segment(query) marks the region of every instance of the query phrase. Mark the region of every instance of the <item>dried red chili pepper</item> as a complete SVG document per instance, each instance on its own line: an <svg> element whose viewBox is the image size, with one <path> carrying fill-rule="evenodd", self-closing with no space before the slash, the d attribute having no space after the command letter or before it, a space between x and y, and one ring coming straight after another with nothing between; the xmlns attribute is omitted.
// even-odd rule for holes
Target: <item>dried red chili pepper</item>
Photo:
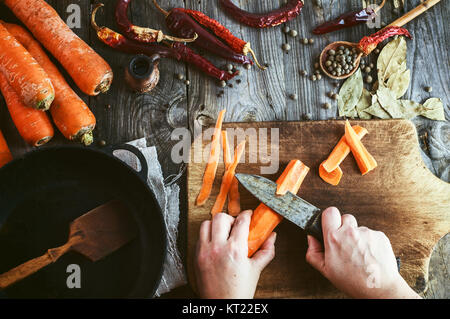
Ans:
<svg viewBox="0 0 450 319"><path fill-rule="evenodd" d="M374 9L370 8L365 8L361 10L358 10L345 13L332 20L326 22L322 24L315 28L312 32L315 34L323 34L339 30L361 24L365 23L375 18L376 14L384 5L386 0L383 0L381 4Z"/></svg>
<svg viewBox="0 0 450 319"><path fill-rule="evenodd" d="M196 41L197 37L196 33L192 38L181 38L173 37L168 35L164 35L161 30L156 30L149 28L145 28L133 25L129 19L128 20L127 10L131 0L118 0L115 11L116 21L118 25L120 30L130 39L136 40L147 43L158 42L165 40L176 42L191 42Z"/></svg>
<svg viewBox="0 0 450 319"><path fill-rule="evenodd" d="M196 67L205 72L206 74L219 80L229 80L238 74L238 71L232 74L229 73L216 67L210 62L193 51L183 44L175 41L171 46L164 46L156 43L144 44L131 40L116 32L106 27L99 27L95 21L95 16L98 9L104 5L100 3L93 9L91 16L91 25L96 30L97 36L103 43L113 48L126 53L137 54L144 54L150 56L158 54L162 57L171 58L177 60L181 60L191 64Z"/></svg>
<svg viewBox="0 0 450 319"><path fill-rule="evenodd" d="M144 54L150 56L154 54L158 54L162 57L169 57L180 61L181 55L171 48L157 44L144 45L126 38L122 35L106 27L100 27L96 24L95 20L95 16L98 9L104 5L100 2L93 10L91 16L91 25L95 30L99 39L100 40L107 45L122 52L134 54Z"/></svg>
<svg viewBox="0 0 450 319"><path fill-rule="evenodd" d="M251 60L243 54L237 53L213 34L206 29L189 15L184 8L172 8L169 12L161 8L155 0L153 1L155 5L166 17L166 24L170 31L180 37L190 38L195 34L198 34L198 39L193 44L198 47L222 57L228 60L242 64L254 64Z"/></svg>
<svg viewBox="0 0 450 319"><path fill-rule="evenodd" d="M405 29L400 27L394 26L390 26L392 27L387 27L371 35L363 37L358 44L358 49L365 55L367 55L375 49L379 43L392 36L399 35L404 35L411 39L412 37L409 32Z"/></svg>
<svg viewBox="0 0 450 319"><path fill-rule="evenodd" d="M236 71L232 74L225 71L219 69L210 62L203 57L196 53L191 49L185 45L177 42L172 44L172 48L181 56L181 60L195 66L209 75L218 79L219 80L226 80L226 81L230 80L234 77L239 74L239 71Z"/></svg>
<svg viewBox="0 0 450 319"><path fill-rule="evenodd" d="M220 3L226 12L227 12L234 18L242 23L252 27L259 28L273 27L286 22L298 16L300 13L303 6L303 1L299 0L289 0L287 4L283 7L279 9L266 13L262 14L252 13L245 11L234 5L231 0L220 0Z"/></svg>

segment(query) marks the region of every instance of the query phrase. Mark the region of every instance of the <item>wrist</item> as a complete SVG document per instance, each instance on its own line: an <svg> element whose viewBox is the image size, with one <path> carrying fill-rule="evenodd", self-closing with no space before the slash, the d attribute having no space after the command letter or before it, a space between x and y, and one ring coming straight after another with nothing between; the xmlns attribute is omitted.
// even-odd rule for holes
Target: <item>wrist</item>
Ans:
<svg viewBox="0 0 450 319"><path fill-rule="evenodd" d="M398 274L398 276L394 282L387 288L386 293L382 298L391 299L421 299L421 297L411 288L400 274Z"/></svg>

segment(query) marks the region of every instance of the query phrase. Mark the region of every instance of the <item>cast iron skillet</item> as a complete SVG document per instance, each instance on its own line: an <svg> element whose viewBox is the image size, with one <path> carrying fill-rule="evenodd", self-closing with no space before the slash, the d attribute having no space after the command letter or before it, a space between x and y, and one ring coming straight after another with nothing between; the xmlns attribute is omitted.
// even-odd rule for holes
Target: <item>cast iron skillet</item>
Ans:
<svg viewBox="0 0 450 319"><path fill-rule="evenodd" d="M32 258L40 256L48 249L62 245L67 241L70 222L86 212L112 199L122 200L128 207L138 224L139 236L134 240L114 253L95 263L76 253L70 252L55 263L0 293L9 298L140 298L153 296L160 282L167 243L166 234L162 213L153 193L144 181L147 177L148 168L144 156L135 148L128 145L122 145L116 148L110 148L103 152L91 149L71 146L48 148L31 152L0 169L0 274ZM111 154L115 149L125 149L134 153L140 159L142 170L137 172ZM81 272L81 288L68 288L66 281L71 273L67 273L67 267L72 264L80 265Z"/></svg>

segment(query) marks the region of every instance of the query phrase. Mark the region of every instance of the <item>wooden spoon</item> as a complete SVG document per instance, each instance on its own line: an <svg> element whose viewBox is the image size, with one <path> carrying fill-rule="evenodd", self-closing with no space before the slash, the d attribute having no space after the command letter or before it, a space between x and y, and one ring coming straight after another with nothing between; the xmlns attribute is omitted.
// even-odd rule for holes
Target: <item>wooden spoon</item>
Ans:
<svg viewBox="0 0 450 319"><path fill-rule="evenodd" d="M358 68L360 63L360 59L364 54L359 48L357 43L348 42L344 41L336 41L326 46L322 51L320 55L319 60L320 67L324 74L331 78L338 80L346 79L352 75ZM335 76L331 75L325 65L327 58L327 54L328 50L332 49L336 50L341 45L345 47L352 48L356 48L358 51L358 55L354 62L354 68L350 73L339 76ZM395 26L401 27L412 20L442 0L427 0L418 5L417 7L410 11L384 28Z"/></svg>
<svg viewBox="0 0 450 319"><path fill-rule="evenodd" d="M61 256L70 251L75 251L85 256L94 262L99 260L118 249L136 237L138 230L133 217L122 203L118 201L112 201L94 209L74 220L70 225L69 239L67 243L62 246L48 250L46 254L28 261L16 267L5 273L0 275L0 289L4 289L17 282L29 276L48 265L57 261Z"/></svg>

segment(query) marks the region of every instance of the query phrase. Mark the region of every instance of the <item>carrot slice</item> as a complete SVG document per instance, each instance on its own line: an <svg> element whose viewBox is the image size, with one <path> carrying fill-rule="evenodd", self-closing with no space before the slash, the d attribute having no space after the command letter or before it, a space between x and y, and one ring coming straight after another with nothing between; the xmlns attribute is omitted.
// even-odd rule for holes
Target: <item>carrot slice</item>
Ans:
<svg viewBox="0 0 450 319"><path fill-rule="evenodd" d="M278 214L264 204L260 204L254 211L251 220L248 241L248 256L251 257L267 239L278 224L282 221L283 217ZM290 183L289 179L290 178L296 178L303 175L301 171L309 168L307 166L298 164L299 160L291 160L284 171L276 182L278 185L288 183L295 186L288 190L293 193L297 193L301 185L301 181L294 183ZM291 170L296 170L297 172L290 174Z"/></svg>
<svg viewBox="0 0 450 319"><path fill-rule="evenodd" d="M219 160L220 154L220 138L223 119L226 111L225 109L220 111L215 127L214 133L212 137L210 153L209 159L204 173L202 185L198 196L195 204L200 206L204 204L209 197L211 192L212 187L215 177Z"/></svg>
<svg viewBox="0 0 450 319"><path fill-rule="evenodd" d="M331 172L327 172L323 166L324 162L323 161L319 167L319 176L326 182L330 184L335 186L338 185L343 175L343 173L340 167L339 166L334 170Z"/></svg>
<svg viewBox="0 0 450 319"><path fill-rule="evenodd" d="M350 152L350 148L346 142L345 135L341 137L341 138L328 157L325 161L321 164L326 172L330 173L334 172ZM360 140L368 133L367 129L357 125L353 126L353 128Z"/></svg>
<svg viewBox="0 0 450 319"><path fill-rule="evenodd" d="M238 180L234 177L231 184L230 190L228 196L228 213L232 216L237 216L241 212L240 199L239 188L239 184ZM225 168L227 169L232 162L231 157L228 141L227 133L224 129L222 132L222 142L224 158Z"/></svg>
<svg viewBox="0 0 450 319"><path fill-rule="evenodd" d="M345 135L346 141L351 150L354 157L363 176L370 171L377 167L377 163L371 154L367 150L360 140L348 121L346 119L345 128Z"/></svg>
<svg viewBox="0 0 450 319"><path fill-rule="evenodd" d="M222 211L228 194L230 190L232 182L235 177L235 170L240 160L245 149L245 141L242 141L237 147L235 151L233 162L227 168L223 177L219 193L217 197L213 207L211 211L212 216L213 216Z"/></svg>
<svg viewBox="0 0 450 319"><path fill-rule="evenodd" d="M276 195L284 195L288 190L297 188L297 184L301 185L301 184L309 171L309 168L300 161L294 161L293 168L288 171L287 172L285 177L286 181L285 183L279 184L278 184L276 192ZM296 167L294 166L299 166L301 167Z"/></svg>
<svg viewBox="0 0 450 319"><path fill-rule="evenodd" d="M1 131L0 132L0 167L2 167L13 159L10 151L7 144Z"/></svg>

